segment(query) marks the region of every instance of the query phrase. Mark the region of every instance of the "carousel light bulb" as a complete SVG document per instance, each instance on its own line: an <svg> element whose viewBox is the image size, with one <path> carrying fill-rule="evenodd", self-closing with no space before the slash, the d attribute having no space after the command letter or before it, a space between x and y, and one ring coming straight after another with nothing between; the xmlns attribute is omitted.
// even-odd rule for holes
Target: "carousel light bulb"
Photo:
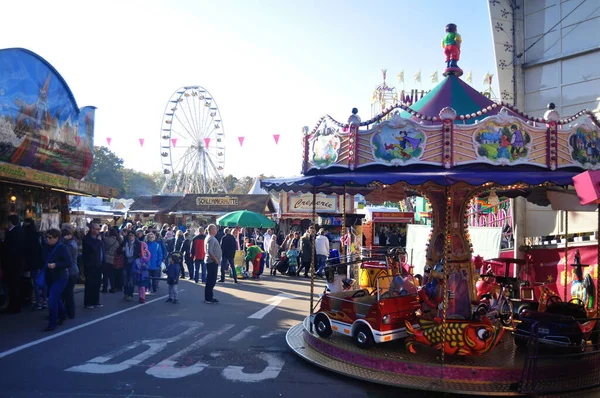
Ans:
<svg viewBox="0 0 600 398"><path fill-rule="evenodd" d="M10 201L13 203L15 203L17 199L15 195L11 195L13 196L10 196Z"/></svg>

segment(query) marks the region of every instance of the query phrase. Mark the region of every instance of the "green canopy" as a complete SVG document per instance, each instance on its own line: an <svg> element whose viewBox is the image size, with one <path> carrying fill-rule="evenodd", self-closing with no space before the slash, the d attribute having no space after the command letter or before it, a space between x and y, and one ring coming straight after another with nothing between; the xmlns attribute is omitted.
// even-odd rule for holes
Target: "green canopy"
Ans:
<svg viewBox="0 0 600 398"><path fill-rule="evenodd" d="M222 216L217 219L217 222L219 226L235 227L270 228L275 227L275 222L262 214L246 210L241 210L229 213Z"/></svg>

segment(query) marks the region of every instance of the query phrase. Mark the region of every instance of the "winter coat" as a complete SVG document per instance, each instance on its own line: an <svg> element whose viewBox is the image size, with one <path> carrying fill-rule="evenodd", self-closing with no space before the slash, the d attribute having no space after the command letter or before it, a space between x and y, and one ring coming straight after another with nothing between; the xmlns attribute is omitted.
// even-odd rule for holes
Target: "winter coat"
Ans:
<svg viewBox="0 0 600 398"><path fill-rule="evenodd" d="M110 236L104 236L103 240L105 247L105 263L110 264L114 264L114 257L120 243L118 239L114 237Z"/></svg>
<svg viewBox="0 0 600 398"><path fill-rule="evenodd" d="M192 241L188 239L186 239L183 243L181 251L184 253L184 257L186 264L190 263L193 261L192 248Z"/></svg>
<svg viewBox="0 0 600 398"><path fill-rule="evenodd" d="M23 227L24 239L24 261L25 271L40 270L44 265L45 261L43 247L45 244L42 236L36 231L35 226L32 224Z"/></svg>
<svg viewBox="0 0 600 398"><path fill-rule="evenodd" d="M183 236L179 236L177 239L176 237L174 251L177 252L182 252L183 250L183 246L185 239Z"/></svg>
<svg viewBox="0 0 600 398"><path fill-rule="evenodd" d="M313 255L313 250L312 240L310 236L308 237L302 237L301 240L301 262L304 263L309 263L312 261Z"/></svg>
<svg viewBox="0 0 600 398"><path fill-rule="evenodd" d="M224 258L234 258L237 248L237 240L234 236L230 234L226 234L221 240L221 244L222 254Z"/></svg>
<svg viewBox="0 0 600 398"><path fill-rule="evenodd" d="M147 246L150 253L150 258L148 264L148 270L161 270L161 263L163 258L163 254L161 246L156 240L151 242L146 242Z"/></svg>
<svg viewBox="0 0 600 398"><path fill-rule="evenodd" d="M77 261L78 253L78 249L76 240L72 238L73 239L67 240L62 239L62 244L66 246L69 252L71 259L71 265L69 268L69 276L75 278L79 276L79 270Z"/></svg>
<svg viewBox="0 0 600 398"><path fill-rule="evenodd" d="M204 242L206 238L206 235L202 234L200 234L195 236L192 242L192 246L193 250L192 251L194 259L195 260L204 260L205 256L205 246Z"/></svg>
<svg viewBox="0 0 600 398"><path fill-rule="evenodd" d="M82 258L84 266L89 267L101 267L104 261L105 253L105 249L103 241L101 239L92 237L93 236L89 233L83 238L83 251Z"/></svg>
<svg viewBox="0 0 600 398"><path fill-rule="evenodd" d="M69 275L68 267L71 267L71 256L66 246L58 242L56 246L48 248L48 260L46 264L55 263L56 265L54 269L45 268L45 276L46 284L49 285L58 280L68 279Z"/></svg>
<svg viewBox="0 0 600 398"><path fill-rule="evenodd" d="M170 285L178 284L178 282L180 275L180 271L179 264L177 263L170 263L163 272L167 274L167 283Z"/></svg>
<svg viewBox="0 0 600 398"><path fill-rule="evenodd" d="M247 248L247 253L245 257L245 260L249 261L253 261L259 254L263 253L263 252L258 245L254 245Z"/></svg>

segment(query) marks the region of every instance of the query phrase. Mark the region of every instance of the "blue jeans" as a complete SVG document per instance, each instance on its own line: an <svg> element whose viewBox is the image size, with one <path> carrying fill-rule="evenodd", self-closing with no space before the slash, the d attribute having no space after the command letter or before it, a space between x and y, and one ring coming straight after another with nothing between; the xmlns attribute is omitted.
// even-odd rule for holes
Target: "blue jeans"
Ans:
<svg viewBox="0 0 600 398"><path fill-rule="evenodd" d="M123 268L123 274L124 292L124 296L127 297L133 297L134 285L134 276L132 272L133 262L129 263L126 263Z"/></svg>
<svg viewBox="0 0 600 398"><path fill-rule="evenodd" d="M318 269L316 273L320 275L322 274L326 265L327 257L328 256L324 255L317 254L317 261Z"/></svg>
<svg viewBox="0 0 600 398"><path fill-rule="evenodd" d="M55 328L57 324L57 319L65 319L67 315L65 307L61 299L61 296L67 284L68 280L66 279L62 279L53 281L49 288L49 300L48 304L49 312L49 328Z"/></svg>
<svg viewBox="0 0 600 398"><path fill-rule="evenodd" d="M232 256L231 258L223 257L221 263L221 281L224 281L225 279L227 269L230 265L232 272L233 278L237 283L237 276L234 263L234 259Z"/></svg>
<svg viewBox="0 0 600 398"><path fill-rule="evenodd" d="M42 270L32 270L31 273L31 280L33 281L34 287L34 291L37 305L42 303L45 302L48 295L48 288L47 284L44 284L44 286L41 290L42 290L42 296L40 297L40 288L36 286L36 281L38 276L41 271Z"/></svg>
<svg viewBox="0 0 600 398"><path fill-rule="evenodd" d="M200 275L200 265L201 267L201 279L202 283L206 283L207 277L207 269L204 260L195 260L194 263L194 269L195 267L194 276L194 280L196 283L199 281Z"/></svg>

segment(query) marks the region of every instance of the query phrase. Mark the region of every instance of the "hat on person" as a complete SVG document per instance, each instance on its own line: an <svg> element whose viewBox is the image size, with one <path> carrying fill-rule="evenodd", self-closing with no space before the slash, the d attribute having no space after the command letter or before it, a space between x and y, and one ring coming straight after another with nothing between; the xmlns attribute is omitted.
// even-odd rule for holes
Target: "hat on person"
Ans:
<svg viewBox="0 0 600 398"><path fill-rule="evenodd" d="M144 233L144 230L142 228L138 228L137 230L136 228L136 234L140 233Z"/></svg>
<svg viewBox="0 0 600 398"><path fill-rule="evenodd" d="M166 239L172 239L174 237L174 233L172 231L168 231L166 234Z"/></svg>

